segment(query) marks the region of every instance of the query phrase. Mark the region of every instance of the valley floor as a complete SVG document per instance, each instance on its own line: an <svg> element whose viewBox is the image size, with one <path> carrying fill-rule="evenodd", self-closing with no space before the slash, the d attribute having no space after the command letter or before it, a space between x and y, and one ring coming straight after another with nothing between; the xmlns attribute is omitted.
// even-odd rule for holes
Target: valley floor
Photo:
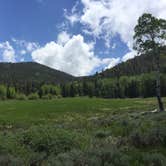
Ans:
<svg viewBox="0 0 166 166"><path fill-rule="evenodd" d="M155 98L141 99L108 99L86 98L64 98L54 100L18 101L14 100L8 101L0 101L0 165L19 165L63 166L131 166L152 166L163 166L166 162L166 112L158 113L153 113L151 112L157 108L157 103ZM166 106L166 98L163 99Z"/></svg>

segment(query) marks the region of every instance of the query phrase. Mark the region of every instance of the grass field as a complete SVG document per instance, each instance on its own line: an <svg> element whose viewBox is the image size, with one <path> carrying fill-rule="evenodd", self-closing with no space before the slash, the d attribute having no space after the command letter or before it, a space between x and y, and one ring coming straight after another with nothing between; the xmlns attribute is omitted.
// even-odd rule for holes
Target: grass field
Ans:
<svg viewBox="0 0 166 166"><path fill-rule="evenodd" d="M159 166L163 164L166 160L166 112L160 113L151 113L150 111L155 110L157 107L156 98L142 99L118 99L74 98L66 98L66 99L27 101L18 101L14 100L8 101L0 101L0 165L45 165L84 166L86 165L91 166L102 165L100 166L115 165L119 166L128 165L136 166L143 165L151 165L155 163ZM166 103L166 99L164 99L165 105Z"/></svg>

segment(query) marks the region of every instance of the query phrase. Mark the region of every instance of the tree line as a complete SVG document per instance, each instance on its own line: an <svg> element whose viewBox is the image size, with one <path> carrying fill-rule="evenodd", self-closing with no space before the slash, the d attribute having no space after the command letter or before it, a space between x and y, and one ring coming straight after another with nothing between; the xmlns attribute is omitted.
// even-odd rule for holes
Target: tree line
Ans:
<svg viewBox="0 0 166 166"><path fill-rule="evenodd" d="M97 76L90 79L88 78L63 84L55 85L44 84L40 85L41 84L35 84L35 82L30 83L26 83L20 87L17 85L8 86L6 85L0 85L0 99L22 99L26 98L31 99L37 99L39 98L44 99L48 99L64 97L70 97L87 96L91 97L114 98L124 98L147 97L154 97L156 94L156 79L154 73L146 73L148 74L143 74L135 76L124 76L113 78L101 78ZM162 73L161 78L161 94L162 96L166 96L166 75Z"/></svg>
<svg viewBox="0 0 166 166"><path fill-rule="evenodd" d="M8 86L1 84L0 87L0 98L1 100L10 99L16 99L23 100L28 99L33 100L41 98L44 99L49 99L56 98L61 96L61 90L59 86L55 85L46 85L48 84L43 85L40 87L36 86L36 84L34 83L32 84L26 84L26 87L19 89L18 86ZM30 85L29 87L27 86Z"/></svg>
<svg viewBox="0 0 166 166"><path fill-rule="evenodd" d="M92 97L113 98L125 98L146 97L154 97L156 94L156 79L153 73L149 74L144 74L137 76L123 76L115 78L107 78L101 79L97 77L92 79L91 80L87 79L81 81L77 81L70 83L62 85L61 88L62 96L65 97L86 96ZM161 77L161 84L162 84L161 88L162 96L166 96L166 75L163 74Z"/></svg>

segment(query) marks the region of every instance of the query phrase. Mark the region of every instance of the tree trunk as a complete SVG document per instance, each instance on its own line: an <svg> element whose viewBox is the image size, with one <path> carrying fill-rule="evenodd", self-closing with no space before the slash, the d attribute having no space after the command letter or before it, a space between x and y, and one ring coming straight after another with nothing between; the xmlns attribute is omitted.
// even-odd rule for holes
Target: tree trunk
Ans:
<svg viewBox="0 0 166 166"><path fill-rule="evenodd" d="M159 49L155 47L155 51L156 55L155 54L156 58L156 94L158 103L159 109L160 112L164 111L164 107L161 96L161 88L160 73L160 54L158 50Z"/></svg>

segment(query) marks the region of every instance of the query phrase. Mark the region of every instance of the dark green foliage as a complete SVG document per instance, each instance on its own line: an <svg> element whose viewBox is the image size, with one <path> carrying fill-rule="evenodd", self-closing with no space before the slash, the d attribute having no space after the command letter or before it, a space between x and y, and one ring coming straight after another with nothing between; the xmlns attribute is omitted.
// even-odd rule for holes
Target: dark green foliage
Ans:
<svg viewBox="0 0 166 166"><path fill-rule="evenodd" d="M20 139L21 143L22 143L26 146L27 146L34 150L33 151L41 153L43 152L46 153L47 156L51 154L52 152L54 155L58 155L57 154L70 151L72 149L80 147L77 139L77 135L71 132L67 132L67 131L54 128L50 127L40 126L41 127L36 127L32 128L27 131L23 133L22 137Z"/></svg>
<svg viewBox="0 0 166 166"><path fill-rule="evenodd" d="M5 98L6 100L7 95L6 97L7 93L7 89L6 86L2 85L0 85L0 99L4 100Z"/></svg>
<svg viewBox="0 0 166 166"><path fill-rule="evenodd" d="M153 166L151 165L156 166L165 166L166 161L166 157L163 155L159 153L156 153L152 154L145 154L143 157L143 161L144 165L149 166Z"/></svg>
<svg viewBox="0 0 166 166"><path fill-rule="evenodd" d="M148 147L154 146L153 147L162 145L160 146L166 147L166 128L154 128L149 131L147 132L149 133L141 133L141 132L136 130L135 132L134 130L134 134L133 132L130 137L131 139L131 143L135 146L139 148Z"/></svg>
<svg viewBox="0 0 166 166"><path fill-rule="evenodd" d="M0 165L3 166L19 166L24 164L24 162L20 159L22 158L18 158L13 155L14 156L10 155L6 154L7 155L0 155Z"/></svg>
<svg viewBox="0 0 166 166"><path fill-rule="evenodd" d="M125 98L146 97L152 97L156 95L155 86L156 88L156 80L154 74L155 73L149 73L147 74L143 74L136 76L122 76L117 79L115 78L110 78L86 79L82 81L78 81L73 84L74 83L68 83L62 86L62 93L63 97L85 96L94 97L92 96L107 98ZM163 97L164 96L166 96L166 87L165 89L166 82L166 78L164 73L161 77L162 81L162 85L161 89ZM76 85L78 86L73 86Z"/></svg>
<svg viewBox="0 0 166 166"><path fill-rule="evenodd" d="M7 90L7 98L10 99L15 99L16 97L16 92L14 87L8 87Z"/></svg>
<svg viewBox="0 0 166 166"><path fill-rule="evenodd" d="M165 46L166 34L165 35L166 27L166 20L162 19L155 18L155 17L151 15L153 14L145 13L138 19L138 23L135 28L134 30L135 32L134 37L135 41L134 43L134 47L138 52L140 54L147 54L152 53L155 57L159 56L159 49L164 46Z"/></svg>

